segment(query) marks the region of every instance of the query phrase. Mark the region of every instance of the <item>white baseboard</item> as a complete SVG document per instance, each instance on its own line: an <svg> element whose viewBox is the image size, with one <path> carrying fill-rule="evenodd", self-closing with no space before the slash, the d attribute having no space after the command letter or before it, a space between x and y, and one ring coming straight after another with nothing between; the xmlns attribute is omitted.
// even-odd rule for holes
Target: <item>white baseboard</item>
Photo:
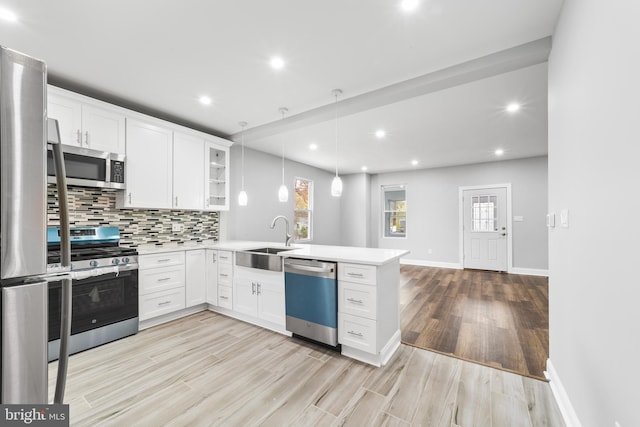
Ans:
<svg viewBox="0 0 640 427"><path fill-rule="evenodd" d="M525 268L513 267L509 273L512 274L528 275L537 276L541 276L548 277L549 275L549 271L545 269L539 269Z"/></svg>
<svg viewBox="0 0 640 427"><path fill-rule="evenodd" d="M446 268L457 269L463 269L459 263L454 263L433 261L425 260L414 259L400 258L400 264L401 264L430 267Z"/></svg>
<svg viewBox="0 0 640 427"><path fill-rule="evenodd" d="M206 310L207 306L206 304L200 304L195 306L179 310L175 312L170 313L142 321L140 321L139 326L140 331L148 328L162 324L168 322L200 312Z"/></svg>
<svg viewBox="0 0 640 427"><path fill-rule="evenodd" d="M567 427L582 427L564 387L561 382L557 372L553 366L551 360L547 358L547 371L545 371L545 376L548 380L553 394L561 412L563 418Z"/></svg>

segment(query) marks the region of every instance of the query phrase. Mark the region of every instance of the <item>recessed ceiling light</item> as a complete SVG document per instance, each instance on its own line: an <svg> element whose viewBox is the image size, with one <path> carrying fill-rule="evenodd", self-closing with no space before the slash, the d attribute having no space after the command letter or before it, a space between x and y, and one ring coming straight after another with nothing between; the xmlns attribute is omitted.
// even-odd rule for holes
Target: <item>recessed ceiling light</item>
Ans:
<svg viewBox="0 0 640 427"><path fill-rule="evenodd" d="M400 4L401 8L406 12L410 12L416 10L420 2L417 0L402 0Z"/></svg>
<svg viewBox="0 0 640 427"><path fill-rule="evenodd" d="M4 8L0 8L0 19L11 22L16 22L18 18L16 14L9 10Z"/></svg>
<svg viewBox="0 0 640 427"><path fill-rule="evenodd" d="M507 112L514 113L520 110L521 107L519 103L515 103L515 102L507 105L506 110Z"/></svg>
<svg viewBox="0 0 640 427"><path fill-rule="evenodd" d="M273 57L272 59L271 57L270 63L271 67L277 70L279 70L283 68L285 64L284 60L282 58L278 57Z"/></svg>
<svg viewBox="0 0 640 427"><path fill-rule="evenodd" d="M494 153L495 153L496 156L502 156L504 154L504 150L502 149L496 149Z"/></svg>
<svg viewBox="0 0 640 427"><path fill-rule="evenodd" d="M367 166L362 166L361 169L363 171L367 171L368 170Z"/></svg>
<svg viewBox="0 0 640 427"><path fill-rule="evenodd" d="M411 165L415 166L418 165L418 160L415 160L415 159L411 161Z"/></svg>
<svg viewBox="0 0 640 427"><path fill-rule="evenodd" d="M309 149L311 150L315 150L313 151L317 150L318 146L317 144L313 143L309 145Z"/></svg>
<svg viewBox="0 0 640 427"><path fill-rule="evenodd" d="M206 96L201 96L199 99L200 103L201 103L204 105L209 105L212 103L212 99L210 97Z"/></svg>
<svg viewBox="0 0 640 427"><path fill-rule="evenodd" d="M380 139L385 137L386 133L383 129L380 129L375 132L375 136Z"/></svg>

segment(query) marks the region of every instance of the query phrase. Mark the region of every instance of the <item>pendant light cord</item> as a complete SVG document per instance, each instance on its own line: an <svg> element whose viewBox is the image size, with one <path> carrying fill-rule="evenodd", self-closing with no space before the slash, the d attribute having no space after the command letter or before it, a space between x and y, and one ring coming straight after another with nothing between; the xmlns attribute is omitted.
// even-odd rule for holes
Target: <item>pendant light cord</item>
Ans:
<svg viewBox="0 0 640 427"><path fill-rule="evenodd" d="M245 133L246 123L242 123L242 144L241 149L242 147L241 154L241 168L242 172L241 183L241 190L244 191L244 168L245 150L244 135Z"/></svg>
<svg viewBox="0 0 640 427"><path fill-rule="evenodd" d="M334 90L335 102L335 154L336 162L335 166L336 174L336 178L338 175L338 97L339 93L338 90Z"/></svg>
<svg viewBox="0 0 640 427"><path fill-rule="evenodd" d="M283 137L282 144L282 185L284 185L285 164L285 141ZM285 114L288 110L286 108L282 107L280 110L282 118L282 120L284 120Z"/></svg>

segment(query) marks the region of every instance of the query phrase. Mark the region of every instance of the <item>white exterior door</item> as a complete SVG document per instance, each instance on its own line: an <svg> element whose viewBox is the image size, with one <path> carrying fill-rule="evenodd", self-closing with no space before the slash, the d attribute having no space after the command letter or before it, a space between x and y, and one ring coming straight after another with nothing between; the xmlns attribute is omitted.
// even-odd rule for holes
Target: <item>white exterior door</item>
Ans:
<svg viewBox="0 0 640 427"><path fill-rule="evenodd" d="M508 227L507 187L497 187L495 188L473 189L463 191L463 249L464 253L463 262L464 268L500 271L507 271Z"/></svg>

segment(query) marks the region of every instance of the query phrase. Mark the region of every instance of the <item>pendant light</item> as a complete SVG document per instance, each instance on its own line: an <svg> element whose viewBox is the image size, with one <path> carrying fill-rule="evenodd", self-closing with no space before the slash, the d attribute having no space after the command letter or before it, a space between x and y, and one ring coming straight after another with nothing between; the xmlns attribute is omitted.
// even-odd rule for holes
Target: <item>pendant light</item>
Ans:
<svg viewBox="0 0 640 427"><path fill-rule="evenodd" d="M248 197L246 192L244 188L244 159L245 155L244 150L245 147L244 140L245 129L248 122L242 121L238 123L242 127L241 142L242 140L241 157L241 190L238 196L238 206L246 206L248 202Z"/></svg>
<svg viewBox="0 0 640 427"><path fill-rule="evenodd" d="M282 182L278 192L278 197L279 201L284 203L288 201L288 189L286 185L284 180L285 162L285 143L283 138L282 147ZM279 110L282 116L282 120L284 120L284 116L288 111L288 109L282 106Z"/></svg>
<svg viewBox="0 0 640 427"><path fill-rule="evenodd" d="M342 94L342 92L340 89L336 89L332 92L335 97L335 148L336 174L332 181L331 186L331 195L335 197L341 197L343 188L343 184L341 179L338 174L338 96Z"/></svg>

